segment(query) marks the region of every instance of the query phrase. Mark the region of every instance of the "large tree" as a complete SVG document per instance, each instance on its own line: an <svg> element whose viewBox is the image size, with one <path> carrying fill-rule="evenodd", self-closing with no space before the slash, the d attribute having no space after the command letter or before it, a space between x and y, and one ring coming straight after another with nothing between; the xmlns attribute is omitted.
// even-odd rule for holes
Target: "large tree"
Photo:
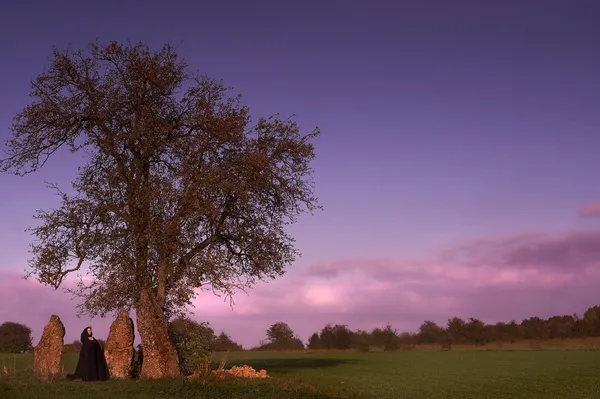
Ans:
<svg viewBox="0 0 600 399"><path fill-rule="evenodd" d="M32 82L31 101L14 119L11 138L6 142L6 157L0 161L0 170L22 175L38 170L63 147L87 156L87 163L81 166L70 190L58 190L62 202L56 209L39 211L35 216L40 223L31 229L37 240L33 243L29 274L45 284L58 288L69 273L88 274L70 291L81 298L80 312L93 316L106 314L123 307L135 309L144 353L142 376L153 378L178 375L177 354L168 339L166 324L168 316L188 306L199 286L230 294L262 279L279 277L298 254L292 237L286 233L286 225L295 222L298 215L317 208L310 164L314 157L313 139L319 134L318 129L303 135L295 121L274 116L251 121L249 109L240 103L240 97L230 97L224 84L199 75L188 74L186 62L168 45L155 52L143 44L121 44L112 42L105 46L95 43L84 49L55 49L48 68Z"/></svg>

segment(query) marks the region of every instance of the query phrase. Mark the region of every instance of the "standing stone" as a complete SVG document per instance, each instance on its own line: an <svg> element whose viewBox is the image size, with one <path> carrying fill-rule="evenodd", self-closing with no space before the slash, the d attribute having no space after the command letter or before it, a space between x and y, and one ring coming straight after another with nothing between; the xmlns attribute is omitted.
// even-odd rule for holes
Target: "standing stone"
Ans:
<svg viewBox="0 0 600 399"><path fill-rule="evenodd" d="M134 350L133 343L135 338L133 322L126 310L121 309L116 319L111 325L109 334L105 345L104 352L109 371L110 378L125 379L131 378L132 363L134 356Z"/></svg>
<svg viewBox="0 0 600 399"><path fill-rule="evenodd" d="M60 363L64 342L65 328L58 315L52 315L48 323L44 328L40 341L34 349L34 357L33 368L35 376L40 379L46 381L63 377L64 372L61 368Z"/></svg>

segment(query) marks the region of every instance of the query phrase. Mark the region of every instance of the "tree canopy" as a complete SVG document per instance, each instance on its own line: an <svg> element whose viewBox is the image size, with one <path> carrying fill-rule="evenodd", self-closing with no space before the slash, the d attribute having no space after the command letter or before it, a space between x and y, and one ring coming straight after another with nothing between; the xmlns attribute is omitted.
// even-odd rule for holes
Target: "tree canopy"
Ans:
<svg viewBox="0 0 600 399"><path fill-rule="evenodd" d="M31 101L14 119L11 138L6 142L6 157L0 161L0 170L22 175L38 170L63 147L73 152L85 151L87 163L80 168L70 191L54 186L62 201L56 209L38 211L35 217L39 223L31 229L37 240L33 243L29 275L57 289L71 272L88 275L69 291L82 298L80 312L94 316L125 308L136 308L143 346L149 334L162 334L151 342L167 341L166 321L158 322L190 304L199 286L230 295L261 280L278 277L299 254L285 226L296 221L298 214L319 208L314 192L311 163L315 156L312 140L319 135L318 129L304 135L294 120L274 116L252 120L249 109L220 82L198 74L188 74L188 65L169 44L155 52L143 44L91 43L87 49L54 49L49 67L32 82Z"/></svg>
<svg viewBox="0 0 600 399"><path fill-rule="evenodd" d="M4 322L0 327L0 353L21 353L30 350L32 346L31 328L23 324L14 322Z"/></svg>
<svg viewBox="0 0 600 399"><path fill-rule="evenodd" d="M290 326L284 322L278 322L271 325L266 331L267 337L267 342L262 344L258 349L265 350L284 350L303 349L304 347L303 343L296 335Z"/></svg>

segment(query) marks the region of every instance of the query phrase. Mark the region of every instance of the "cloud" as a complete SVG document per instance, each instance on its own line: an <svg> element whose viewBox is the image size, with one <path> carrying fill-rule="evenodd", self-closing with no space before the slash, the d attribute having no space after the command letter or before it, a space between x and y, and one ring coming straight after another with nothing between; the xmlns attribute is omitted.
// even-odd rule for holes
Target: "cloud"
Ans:
<svg viewBox="0 0 600 399"><path fill-rule="evenodd" d="M600 203L596 202L590 202L582 208L581 212L580 212L582 216L592 217L595 216L600 216Z"/></svg>
<svg viewBox="0 0 600 399"><path fill-rule="evenodd" d="M76 301L72 300L70 295L64 293L61 289L57 290L42 285L33 279L24 280L22 274L6 271L0 271L0 322L11 321L23 323L32 328L33 345L36 345L39 341L44 326L49 320L52 314L58 315L65 326L66 332L65 339L66 343L79 339L81 331L86 327L91 325L94 329L94 335L100 338L106 338L108 334L110 323L109 319L82 317L76 317Z"/></svg>
<svg viewBox="0 0 600 399"><path fill-rule="evenodd" d="M477 317L487 322L518 320L532 316L548 317L557 314L583 313L588 307L598 304L596 291L600 281L600 231L576 231L558 235L551 235L538 232L528 232L508 237L479 239L441 252L429 259L344 259L321 262L301 270L297 269L274 282L259 284L245 294L236 295L233 309L225 298L218 298L211 292L200 292L194 302L194 319L209 321L217 332L224 330L246 347L257 345L265 336L266 329L274 322L285 321L305 340L328 323L346 324L353 329L371 329L389 322L399 330L414 331L425 320L432 320L444 325L449 317ZM74 304L62 293L49 290L33 282L26 282L2 275L0 287L0 300L11 305L2 307L0 318L26 322L39 333L52 312L61 315L68 330L74 330L73 340L87 323L74 317ZM107 334L109 320L91 321L99 334Z"/></svg>

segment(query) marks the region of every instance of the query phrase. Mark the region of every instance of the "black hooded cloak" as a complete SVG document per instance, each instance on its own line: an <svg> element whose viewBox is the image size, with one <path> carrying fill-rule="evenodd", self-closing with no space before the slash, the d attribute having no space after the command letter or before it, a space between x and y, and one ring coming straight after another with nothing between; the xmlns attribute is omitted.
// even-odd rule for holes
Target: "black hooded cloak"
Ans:
<svg viewBox="0 0 600 399"><path fill-rule="evenodd" d="M89 337L93 338L92 334L88 334L86 327L81 334L81 340L82 346L80 350L78 363L75 372L72 376L73 380L80 378L84 381L103 381L108 380L108 371L106 361L101 347L97 340L94 339L90 340Z"/></svg>

